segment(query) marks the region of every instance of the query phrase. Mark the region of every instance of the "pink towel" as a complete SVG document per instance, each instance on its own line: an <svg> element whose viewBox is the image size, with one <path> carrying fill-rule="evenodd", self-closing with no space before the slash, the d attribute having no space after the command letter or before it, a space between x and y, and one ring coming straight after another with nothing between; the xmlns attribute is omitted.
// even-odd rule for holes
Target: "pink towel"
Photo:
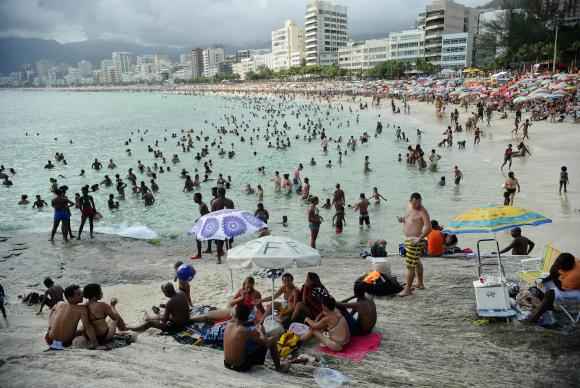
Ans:
<svg viewBox="0 0 580 388"><path fill-rule="evenodd" d="M382 337L381 333L371 333L364 336L352 336L349 344L344 347L342 351L338 352L335 352L324 346L319 346L318 350L329 355L342 358L348 359L355 362L361 362L367 354L378 350Z"/></svg>

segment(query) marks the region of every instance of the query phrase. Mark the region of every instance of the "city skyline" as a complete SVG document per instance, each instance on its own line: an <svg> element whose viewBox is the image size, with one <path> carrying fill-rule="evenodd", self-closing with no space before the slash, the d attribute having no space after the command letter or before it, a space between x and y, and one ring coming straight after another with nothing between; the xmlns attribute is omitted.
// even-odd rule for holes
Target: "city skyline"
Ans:
<svg viewBox="0 0 580 388"><path fill-rule="evenodd" d="M4 0L0 6L0 37L17 37L50 39L65 42L99 39L114 39L147 45L163 45L177 47L209 46L220 43L236 46L251 46L267 41L272 30L281 27L286 19L302 20L307 0L198 0L194 1L180 0L171 1L171 7L160 0L141 1L127 0L119 3L112 0L84 1L65 0L58 2ZM350 32L353 36L374 35L385 35L389 32L413 27L416 15L431 0L387 0L341 0L336 3L348 7ZM461 0L462 4L469 6L482 6L489 0Z"/></svg>

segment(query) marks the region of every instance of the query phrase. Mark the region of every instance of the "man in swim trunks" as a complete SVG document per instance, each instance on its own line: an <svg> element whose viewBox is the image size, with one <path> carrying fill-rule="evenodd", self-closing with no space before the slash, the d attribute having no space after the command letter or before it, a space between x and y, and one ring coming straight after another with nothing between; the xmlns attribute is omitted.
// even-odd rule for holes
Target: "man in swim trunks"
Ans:
<svg viewBox="0 0 580 388"><path fill-rule="evenodd" d="M267 338L247 321L250 315L250 308L244 304L238 304L235 309L235 316L226 326L224 337L224 366L228 369L240 372L247 372L255 365L263 365L265 360L266 355L269 349L273 361L277 371L282 372L288 372L288 365L281 366L276 344L277 338Z"/></svg>
<svg viewBox="0 0 580 388"><path fill-rule="evenodd" d="M165 306L165 310L163 316L156 315L151 317L146 315L144 323L138 326L133 327L129 327L126 329L138 332L142 332L150 328L156 328L168 333L175 333L181 331L189 321L190 313L189 305L185 294L181 292L176 292L172 283L166 283L161 288L165 296L169 299Z"/></svg>
<svg viewBox="0 0 580 388"><path fill-rule="evenodd" d="M361 193L359 202L355 205L354 210L355 211L359 211L359 225L361 229L365 223L369 229L370 227L370 219L368 211L369 202L366 198L364 193Z"/></svg>
<svg viewBox="0 0 580 388"><path fill-rule="evenodd" d="M332 203L335 207L340 205L345 206L346 204L345 194L343 190L341 188L340 184L336 184L336 190L334 191Z"/></svg>
<svg viewBox="0 0 580 388"><path fill-rule="evenodd" d="M422 241L432 230L431 222L428 212L422 205L422 196L418 193L413 193L410 198L407 213L404 217L398 217L399 222L404 225L406 258L405 260L407 269L406 282L404 289L398 295L403 297L411 295L413 283L416 273L417 277L417 289L424 289L423 272L423 267L420 258L424 248Z"/></svg>
<svg viewBox="0 0 580 388"><path fill-rule="evenodd" d="M82 321L84 332L89 339L89 347L94 348L97 342L93 326L91 324L88 317L87 307L81 304L83 300L82 292L78 285L70 285L64 291L64 295L67 301L59 303L52 308L49 317L49 325L45 339L51 350L61 350L72 345L73 341L78 337L82 337L82 333L77 330L79 321Z"/></svg>
<svg viewBox="0 0 580 388"><path fill-rule="evenodd" d="M354 298L356 298L356 302L352 303L345 303L349 300L337 304L343 314L348 322L351 335L356 336L361 336L371 333L376 323L377 317L376 306L373 300L366 297L365 289L363 284L359 282L355 282L354 289Z"/></svg>
<svg viewBox="0 0 580 388"><path fill-rule="evenodd" d="M68 200L61 189L57 189L55 192L56 196L52 199L52 206L54 209L54 218L53 227L51 232L51 236L49 241L54 241L54 236L59 225L62 222L61 228L63 236L64 241L68 241L69 226L70 220L70 214L67 208L75 204Z"/></svg>

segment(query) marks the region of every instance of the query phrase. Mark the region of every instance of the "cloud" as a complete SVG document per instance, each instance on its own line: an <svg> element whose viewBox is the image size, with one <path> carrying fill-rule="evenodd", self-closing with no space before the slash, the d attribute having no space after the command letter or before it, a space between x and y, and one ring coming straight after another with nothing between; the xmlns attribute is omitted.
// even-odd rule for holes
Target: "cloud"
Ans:
<svg viewBox="0 0 580 388"><path fill-rule="evenodd" d="M55 39L62 42L87 39L116 38L144 44L192 47L219 43L250 47L254 44L269 42L272 30L281 27L286 19L292 19L299 24L303 23L306 0L0 0L0 36L16 36ZM338 0L337 3L348 6L350 32L354 37L371 34L379 35L404 28L412 27L417 14L426 4L427 0ZM465 5L482 5L486 0L463 0Z"/></svg>

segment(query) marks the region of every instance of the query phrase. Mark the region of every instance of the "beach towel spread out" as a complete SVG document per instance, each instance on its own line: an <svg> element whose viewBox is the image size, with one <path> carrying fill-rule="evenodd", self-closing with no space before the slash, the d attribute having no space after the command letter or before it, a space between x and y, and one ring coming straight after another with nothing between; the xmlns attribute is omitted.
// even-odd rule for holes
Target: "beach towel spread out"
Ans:
<svg viewBox="0 0 580 388"><path fill-rule="evenodd" d="M377 351L379 347L382 338L382 334L378 333L371 333L364 336L352 336L349 344L344 347L342 351L336 353L328 348L319 345L319 351L332 356L347 359L356 362L360 362L365 358L368 353Z"/></svg>
<svg viewBox="0 0 580 388"><path fill-rule="evenodd" d="M318 350L331 356L343 358L356 362L360 362L371 352L376 352L379 348L383 335L380 333L373 333L358 337L351 337L349 344L344 347L341 352L335 352L323 346L319 346Z"/></svg>

